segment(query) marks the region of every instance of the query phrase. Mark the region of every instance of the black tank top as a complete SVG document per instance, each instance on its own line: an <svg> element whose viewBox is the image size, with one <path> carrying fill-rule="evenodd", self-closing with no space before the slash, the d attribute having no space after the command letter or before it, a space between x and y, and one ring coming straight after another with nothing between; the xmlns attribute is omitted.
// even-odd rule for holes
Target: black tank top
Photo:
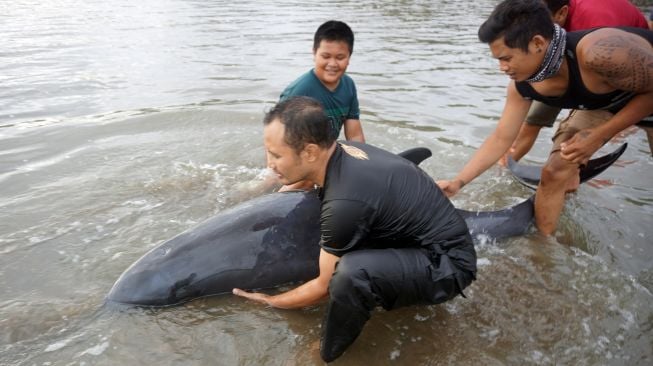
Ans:
<svg viewBox="0 0 653 366"><path fill-rule="evenodd" d="M618 90L603 94L596 94L589 91L583 83L580 72L576 55L576 47L580 40L586 35L599 28L595 28L586 30L567 33L566 56L569 72L568 87L564 95L557 97L550 97L544 96L535 91L529 83L524 81L515 83L517 90L524 98L540 101L545 104L561 108L594 110L598 109L607 110L613 113L617 112L621 109L634 97L635 93L626 91ZM653 45L653 31L646 30L641 28L627 27L615 27L625 31L636 34L646 39Z"/></svg>

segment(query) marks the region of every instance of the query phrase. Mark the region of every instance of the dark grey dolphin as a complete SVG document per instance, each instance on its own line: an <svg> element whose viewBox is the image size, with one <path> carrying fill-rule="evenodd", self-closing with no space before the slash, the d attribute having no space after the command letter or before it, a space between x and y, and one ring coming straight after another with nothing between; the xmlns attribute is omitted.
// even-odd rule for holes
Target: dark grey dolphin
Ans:
<svg viewBox="0 0 653 366"><path fill-rule="evenodd" d="M320 201L314 192L296 192L269 193L222 212L193 228L157 246L143 256L123 273L108 294L108 300L121 303L155 306L173 305L200 297L230 292L235 287L246 289L259 289L308 280L318 275ZM459 210L473 234L483 234L496 238L522 234L529 226L533 216L532 199L505 210L490 212L476 212Z"/></svg>
<svg viewBox="0 0 653 366"><path fill-rule="evenodd" d="M178 304L195 298L231 292L232 288L254 289L269 288L281 285L308 280L318 275L320 201L315 192L294 191L264 195L242 203L222 212L193 228L153 248L125 271L116 282L106 298L113 302L152 306L161 306ZM496 238L522 234L528 229L533 217L533 200L528 200L512 208L491 212L475 212L459 210L473 234L483 234ZM431 155L427 149L414 149L401 154L417 164Z"/></svg>
<svg viewBox="0 0 653 366"><path fill-rule="evenodd" d="M604 171L618 159L628 147L626 142L614 151L598 158L589 160L587 164L579 170L579 174L581 183L585 182L595 177ZM525 165L515 162L510 156L508 159L508 168L517 180L524 185L532 189L536 189L540 181L542 166L529 165Z"/></svg>
<svg viewBox="0 0 653 366"><path fill-rule="evenodd" d="M316 194L308 192L284 192L264 195L245 202L222 212L191 229L157 246L143 256L123 273L108 294L108 300L121 303L159 306L176 304L199 297L229 292L235 287L247 289L267 288L298 281L304 281L317 276L318 269L317 260L319 252L319 212L320 202Z"/></svg>

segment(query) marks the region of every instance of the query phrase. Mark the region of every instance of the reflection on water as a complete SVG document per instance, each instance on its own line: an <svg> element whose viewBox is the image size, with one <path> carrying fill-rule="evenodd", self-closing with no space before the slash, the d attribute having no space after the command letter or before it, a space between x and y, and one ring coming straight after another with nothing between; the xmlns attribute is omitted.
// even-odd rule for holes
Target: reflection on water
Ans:
<svg viewBox="0 0 653 366"><path fill-rule="evenodd" d="M66 0L47 2L20 0L5 4L0 23L3 45L0 67L0 323L0 365L133 364L232 365L321 365L316 353L323 307L297 311L273 310L229 296L202 299L174 308L146 309L104 305L104 296L118 276L148 249L224 209L255 195L249 183L265 174L260 119L286 84L311 67L312 34L319 23L334 17L349 22L357 36L350 71L358 86L365 132L370 142L395 152L416 146L428 146L436 155L421 165L435 178L452 177L493 127L503 105L505 77L498 72L486 46L476 42L476 28L492 8L494 1L340 1L334 4L287 1L86 1ZM607 170L593 186L587 184L569 198L556 239L533 234L501 242L479 242L479 278L468 291L468 297L437 306L411 307L390 312L377 311L354 346L335 364L470 365L575 364L646 365L652 363L653 347L652 192L652 164L643 132L624 136L629 145L621 164ZM463 208L492 209L515 204L532 193L496 166L458 195L454 204ZM527 159L542 163L549 147L543 138Z"/></svg>

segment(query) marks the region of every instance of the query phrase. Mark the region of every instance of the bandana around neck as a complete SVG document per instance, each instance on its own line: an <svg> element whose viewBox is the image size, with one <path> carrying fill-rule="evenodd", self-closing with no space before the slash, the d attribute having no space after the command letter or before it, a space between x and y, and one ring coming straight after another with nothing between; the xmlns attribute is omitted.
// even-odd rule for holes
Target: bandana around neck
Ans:
<svg viewBox="0 0 653 366"><path fill-rule="evenodd" d="M543 61L538 71L537 71L524 82L539 82L556 74L559 70L562 64L566 42L566 31L557 24L554 24L554 35L548 47Z"/></svg>

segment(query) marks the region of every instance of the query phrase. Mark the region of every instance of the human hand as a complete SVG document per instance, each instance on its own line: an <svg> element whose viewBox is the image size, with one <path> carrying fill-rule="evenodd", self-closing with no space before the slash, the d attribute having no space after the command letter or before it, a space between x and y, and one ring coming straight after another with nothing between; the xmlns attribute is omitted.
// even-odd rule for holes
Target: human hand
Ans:
<svg viewBox="0 0 653 366"><path fill-rule="evenodd" d="M250 292L245 291L237 288L234 288L232 291L233 294L237 296L243 297L266 305L270 305L269 301L270 297L270 296L262 293Z"/></svg>
<svg viewBox="0 0 653 366"><path fill-rule="evenodd" d="M499 165L502 167L506 168L508 165L508 163L509 157L513 156L516 148L514 144L513 144L509 150L499 159L498 164Z"/></svg>
<svg viewBox="0 0 653 366"><path fill-rule="evenodd" d="M515 141L510 148L506 153L501 157L497 163L498 165L503 167L506 168L508 167L508 157L514 156L517 147L517 143Z"/></svg>
<svg viewBox="0 0 653 366"><path fill-rule="evenodd" d="M451 197L455 195L462 187L464 185L461 179L455 179L453 180L440 180L436 182L436 183L445 194L447 197Z"/></svg>
<svg viewBox="0 0 653 366"><path fill-rule="evenodd" d="M566 160L583 166L587 163L592 155L602 146L604 142L600 137L596 136L595 130L591 129L586 129L578 132L571 138L561 144L560 149L561 147L560 153L562 158Z"/></svg>
<svg viewBox="0 0 653 366"><path fill-rule="evenodd" d="M278 192L284 192L294 190L294 188L290 185L282 185L278 190Z"/></svg>
<svg viewBox="0 0 653 366"><path fill-rule="evenodd" d="M311 181L307 180L303 180L289 185L284 185L277 191L280 192L289 191L302 190L309 191L313 189L315 184Z"/></svg>

